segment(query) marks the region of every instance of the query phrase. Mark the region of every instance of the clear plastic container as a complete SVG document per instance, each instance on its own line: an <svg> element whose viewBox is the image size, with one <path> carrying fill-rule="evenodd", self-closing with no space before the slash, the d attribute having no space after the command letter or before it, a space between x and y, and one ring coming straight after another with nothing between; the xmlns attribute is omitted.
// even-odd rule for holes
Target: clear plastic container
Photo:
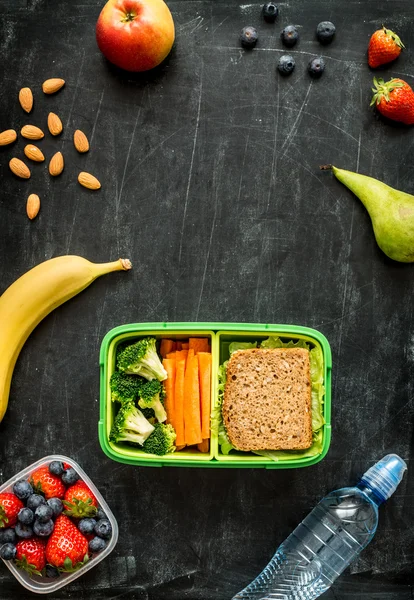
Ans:
<svg viewBox="0 0 414 600"><path fill-rule="evenodd" d="M9 480L0 486L0 492L11 492L14 484L21 479L27 479L33 471L40 467L48 465L52 461L60 461L65 462L72 466L77 472L81 478L89 487L95 496L99 505L106 514L112 526L112 536L108 544L104 550L95 556L84 566L77 571L72 573L63 573L56 579L50 579L38 576L31 576L25 571L16 567L13 561L2 561L24 587L32 592L40 594L52 593L69 584L95 566L109 555L114 548L117 542L119 532L117 522L109 507L100 492L88 476L78 464L72 459L68 457L59 455L50 455L41 459L19 472Z"/></svg>

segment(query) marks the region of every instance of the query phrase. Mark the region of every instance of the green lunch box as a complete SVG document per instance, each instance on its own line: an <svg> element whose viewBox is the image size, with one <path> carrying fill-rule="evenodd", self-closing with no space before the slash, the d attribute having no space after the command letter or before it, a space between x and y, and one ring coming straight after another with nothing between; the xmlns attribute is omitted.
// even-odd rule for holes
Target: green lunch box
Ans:
<svg viewBox="0 0 414 600"><path fill-rule="evenodd" d="M110 330L103 339L100 351L100 407L99 438L102 449L107 456L113 460L131 465L159 467L163 466L257 468L279 469L310 466L322 460L328 452L331 436L331 372L332 362L330 346L325 336L316 330L310 328L290 325L204 322L173 322L169 323L139 323L123 325ZM208 337L211 343L212 365L211 405L213 409L217 405L218 371L220 365L229 358L229 344L233 341L260 342L271 335L280 336L284 341L304 339L312 347L317 346L322 350L324 363L324 382L325 391L323 413L325 422L322 433L322 449L319 454L312 456L289 458L288 452L277 461L248 452L233 451L226 455L221 453L216 433L211 432L210 453L202 453L195 449L183 450L162 456L150 455L131 445L121 443L115 444L109 441L109 433L112 427L117 407L111 400L109 381L115 369L115 357L118 344L125 341L133 342L142 337L152 336L160 340L164 338L175 340L182 340L192 337Z"/></svg>

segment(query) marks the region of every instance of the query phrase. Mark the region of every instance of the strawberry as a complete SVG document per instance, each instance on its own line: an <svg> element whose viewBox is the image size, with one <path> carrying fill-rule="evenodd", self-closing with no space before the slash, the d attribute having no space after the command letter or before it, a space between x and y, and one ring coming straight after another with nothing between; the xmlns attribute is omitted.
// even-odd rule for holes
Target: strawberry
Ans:
<svg viewBox="0 0 414 600"><path fill-rule="evenodd" d="M404 45L399 37L393 32L383 27L382 29L375 31L370 40L368 47L368 63L371 68L375 68L379 66L390 62L396 59L400 55Z"/></svg>
<svg viewBox="0 0 414 600"><path fill-rule="evenodd" d="M46 541L43 539L34 537L34 538L19 541L16 545L16 566L25 570L30 574L42 575L41 571L45 568L46 564L45 550L46 546Z"/></svg>
<svg viewBox="0 0 414 600"><path fill-rule="evenodd" d="M89 560L88 553L88 541L69 518L65 515L61 515L56 519L53 532L48 540L46 547L46 556L47 562L65 572L72 572L78 569L82 566Z"/></svg>
<svg viewBox="0 0 414 600"><path fill-rule="evenodd" d="M77 518L94 517L97 512L98 503L96 498L87 485L81 479L78 482L68 488L66 491L63 502L66 509L63 514Z"/></svg>
<svg viewBox="0 0 414 600"><path fill-rule="evenodd" d="M375 104L379 112L384 116L390 119L401 122L408 125L414 124L414 93L412 89L404 80L395 78L385 83L383 79L378 79L374 78L374 88L372 88L374 95L371 102L371 106Z"/></svg>
<svg viewBox="0 0 414 600"><path fill-rule="evenodd" d="M0 529L6 527L11 527L15 525L17 521L17 516L20 510L24 505L19 498L12 493L2 492L4 493L0 493Z"/></svg>
<svg viewBox="0 0 414 600"><path fill-rule="evenodd" d="M50 473L48 466L41 467L32 473L30 478L30 482L35 492L44 494L46 500L54 497L62 499L64 496L66 488L59 477Z"/></svg>

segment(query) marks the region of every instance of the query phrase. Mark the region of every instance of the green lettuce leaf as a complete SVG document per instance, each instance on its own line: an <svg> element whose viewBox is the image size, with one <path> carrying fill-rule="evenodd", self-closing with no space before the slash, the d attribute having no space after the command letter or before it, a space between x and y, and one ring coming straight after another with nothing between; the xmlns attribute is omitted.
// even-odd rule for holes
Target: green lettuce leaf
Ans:
<svg viewBox="0 0 414 600"><path fill-rule="evenodd" d="M229 351L230 355L236 351L241 350L256 348L257 348L257 342L231 342L229 346Z"/></svg>
<svg viewBox="0 0 414 600"><path fill-rule="evenodd" d="M323 446L323 432L322 428L325 422L323 415L323 403L325 391L323 384L324 372L322 350L317 346L310 348L309 344L303 340L283 342L279 336L271 336L260 344L261 348L303 348L310 351L310 367L312 388L311 395L313 442L311 448L301 451L266 451L256 451L253 453L275 461L311 457L321 453ZM216 433L222 453L227 455L231 450L235 450L228 437L222 420L222 406L226 381L227 360L219 367L218 380L218 400L216 408L212 411L212 430ZM241 342L232 342L228 348L231 355L234 351L257 347L257 343Z"/></svg>

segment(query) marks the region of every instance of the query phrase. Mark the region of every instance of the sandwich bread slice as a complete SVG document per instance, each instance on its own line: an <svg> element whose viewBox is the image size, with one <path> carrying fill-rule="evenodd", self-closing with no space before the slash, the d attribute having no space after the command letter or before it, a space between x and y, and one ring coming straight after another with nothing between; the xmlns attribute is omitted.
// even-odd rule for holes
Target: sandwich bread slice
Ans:
<svg viewBox="0 0 414 600"><path fill-rule="evenodd" d="M302 348L257 348L237 351L232 354L228 362L222 410L223 422L229 439L235 448L243 451L308 449L312 444L311 385L310 362L309 351Z"/></svg>

